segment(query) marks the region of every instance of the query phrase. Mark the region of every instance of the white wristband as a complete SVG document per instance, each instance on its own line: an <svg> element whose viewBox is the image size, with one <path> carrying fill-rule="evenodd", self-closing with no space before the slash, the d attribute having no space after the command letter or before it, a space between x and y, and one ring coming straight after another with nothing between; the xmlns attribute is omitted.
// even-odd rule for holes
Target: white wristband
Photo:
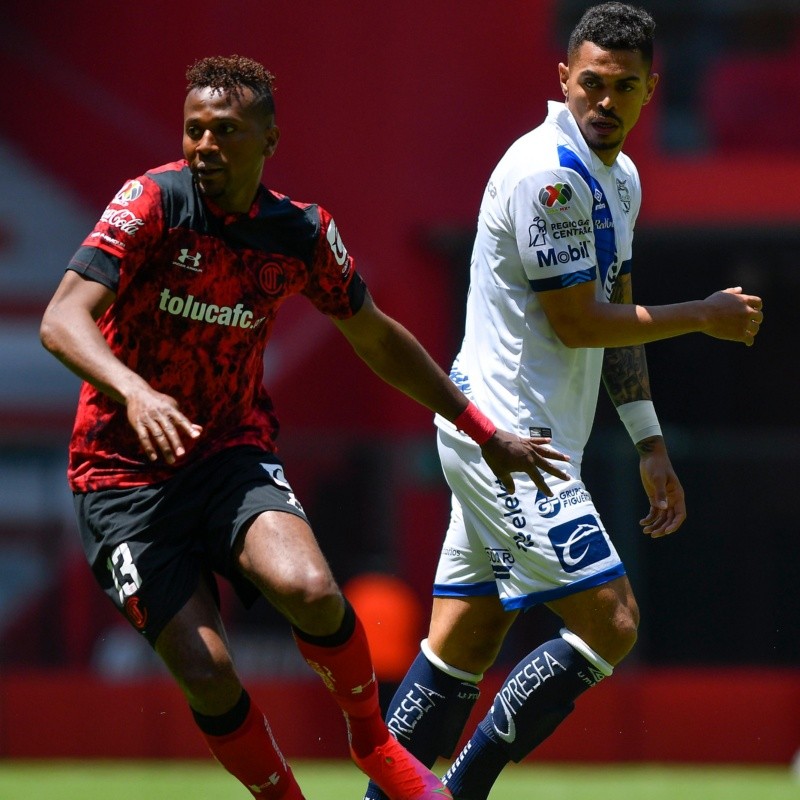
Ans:
<svg viewBox="0 0 800 800"><path fill-rule="evenodd" d="M652 401L645 400L626 403L617 407L617 411L634 444L636 444L649 437L662 435L661 429L658 420Z"/></svg>

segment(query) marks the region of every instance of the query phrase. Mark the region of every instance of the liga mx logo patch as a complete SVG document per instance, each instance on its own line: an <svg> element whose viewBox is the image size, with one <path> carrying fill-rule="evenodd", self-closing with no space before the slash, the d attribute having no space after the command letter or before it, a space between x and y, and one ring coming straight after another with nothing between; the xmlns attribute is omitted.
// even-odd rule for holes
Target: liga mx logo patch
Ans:
<svg viewBox="0 0 800 800"><path fill-rule="evenodd" d="M128 180L118 192L115 196L112 202L125 207L131 202L139 198L143 192L143 185L137 180Z"/></svg>
<svg viewBox="0 0 800 800"><path fill-rule="evenodd" d="M586 567L604 560L610 555L610 549L604 536L598 520L592 515L585 515L551 529L548 533L549 538L562 566L567 573L576 572Z"/></svg>

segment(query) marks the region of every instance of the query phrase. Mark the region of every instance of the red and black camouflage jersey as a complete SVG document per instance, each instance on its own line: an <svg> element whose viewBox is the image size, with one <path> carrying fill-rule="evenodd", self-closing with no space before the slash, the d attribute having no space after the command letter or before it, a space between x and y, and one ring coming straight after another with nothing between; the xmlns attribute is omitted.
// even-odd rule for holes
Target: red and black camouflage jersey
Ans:
<svg viewBox="0 0 800 800"><path fill-rule="evenodd" d="M157 390L175 398L187 419L204 427L200 439L185 443L188 451L177 468L234 445L252 444L274 451L278 427L271 400L263 384L263 355L278 309L287 296L304 294L321 312L341 320L352 316L362 305L367 291L329 213L317 205L299 203L262 186L249 213L228 215L198 193L185 160L164 165L124 184L67 267L115 291L115 301L97 322L114 355ZM170 478L176 468L146 459L122 406L86 382L82 386L70 448L68 474L71 489L80 492L149 484Z"/></svg>

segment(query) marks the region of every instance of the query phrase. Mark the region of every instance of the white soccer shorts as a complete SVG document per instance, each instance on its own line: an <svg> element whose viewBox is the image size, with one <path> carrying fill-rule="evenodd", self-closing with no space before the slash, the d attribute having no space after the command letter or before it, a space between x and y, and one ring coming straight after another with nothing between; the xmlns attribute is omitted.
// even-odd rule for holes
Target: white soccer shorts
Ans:
<svg viewBox="0 0 800 800"><path fill-rule="evenodd" d="M544 495L527 475L514 473L515 493L510 496L482 459L479 448L465 436L438 431L439 454L446 479L452 491L452 511L434 581L434 597L458 597L498 595L506 610L523 609L603 584L625 574L625 569L603 525L585 486L579 478L563 481L543 472L554 497Z"/></svg>

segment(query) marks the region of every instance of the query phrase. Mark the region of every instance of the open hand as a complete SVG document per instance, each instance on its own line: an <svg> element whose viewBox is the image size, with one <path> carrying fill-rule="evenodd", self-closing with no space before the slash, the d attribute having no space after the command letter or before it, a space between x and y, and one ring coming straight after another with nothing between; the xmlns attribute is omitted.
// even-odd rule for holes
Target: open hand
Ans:
<svg viewBox="0 0 800 800"><path fill-rule="evenodd" d="M649 446L645 448L640 446L640 476L649 501L649 512L640 522L643 532L652 538L659 538L676 532L686 519L686 508L684 491L672 466L660 436L646 440Z"/></svg>
<svg viewBox="0 0 800 800"><path fill-rule="evenodd" d="M177 401L172 397L148 387L127 398L127 415L130 423L136 433L143 451L150 461L156 461L160 454L168 464L172 464L187 452L184 443L186 437L193 440L202 434L202 427L190 421L179 409Z"/></svg>
<svg viewBox="0 0 800 800"><path fill-rule="evenodd" d="M570 476L550 461L569 461L569 457L549 447L550 438L538 437L525 439L498 429L495 433L481 448L484 459L509 494L513 494L516 488L511 473L518 472L527 474L541 491L548 496L552 496L552 491L545 482L542 471L568 481Z"/></svg>

